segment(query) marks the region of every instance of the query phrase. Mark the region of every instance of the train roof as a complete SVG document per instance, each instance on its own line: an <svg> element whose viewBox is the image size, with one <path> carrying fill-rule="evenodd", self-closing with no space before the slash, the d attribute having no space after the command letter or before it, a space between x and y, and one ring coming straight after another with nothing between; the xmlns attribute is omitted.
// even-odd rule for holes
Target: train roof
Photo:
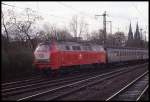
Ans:
<svg viewBox="0 0 150 102"><path fill-rule="evenodd" d="M149 50L145 48L143 48L131 47L103 47L107 49L109 48L116 49L129 49L142 50Z"/></svg>
<svg viewBox="0 0 150 102"><path fill-rule="evenodd" d="M79 42L71 41L58 41L52 40L54 41L46 41L39 44L49 44L53 42L54 42L58 44L67 44L71 45L75 44L84 45L96 45L101 46L101 45L89 43L90 42L81 42L77 41Z"/></svg>
<svg viewBox="0 0 150 102"><path fill-rule="evenodd" d="M77 44L82 45L93 46L93 45L97 46L101 46L105 48L106 49L112 48L117 49L129 49L142 50L149 50L145 48L129 47L120 47L114 46L116 47L109 46L105 46L94 43L86 41L69 41L59 40L61 41L57 40L58 41L54 40L50 40L52 41L46 41L39 44L49 44L53 42L54 42L58 44L65 44L72 45Z"/></svg>

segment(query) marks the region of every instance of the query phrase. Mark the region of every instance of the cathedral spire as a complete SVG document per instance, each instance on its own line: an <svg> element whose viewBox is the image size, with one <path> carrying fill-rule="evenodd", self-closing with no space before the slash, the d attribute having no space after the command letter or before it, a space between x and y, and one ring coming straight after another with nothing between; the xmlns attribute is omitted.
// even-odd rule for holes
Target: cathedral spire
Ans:
<svg viewBox="0 0 150 102"><path fill-rule="evenodd" d="M134 35L134 39L136 40L140 40L140 35L138 23L137 21L136 30L136 31Z"/></svg>
<svg viewBox="0 0 150 102"><path fill-rule="evenodd" d="M132 31L131 22L130 23L128 35L128 40L133 40L133 35Z"/></svg>

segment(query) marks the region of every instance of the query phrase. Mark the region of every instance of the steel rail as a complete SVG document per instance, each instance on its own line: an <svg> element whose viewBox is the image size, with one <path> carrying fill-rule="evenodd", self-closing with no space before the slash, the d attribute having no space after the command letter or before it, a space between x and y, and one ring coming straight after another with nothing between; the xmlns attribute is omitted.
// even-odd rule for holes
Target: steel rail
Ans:
<svg viewBox="0 0 150 102"><path fill-rule="evenodd" d="M147 85L139 96L136 100L136 101L140 101L139 100L146 91L148 89L149 85Z"/></svg>
<svg viewBox="0 0 150 102"><path fill-rule="evenodd" d="M37 89L39 89L52 86L61 85L65 83L67 83L80 80L84 79L84 77L90 77L90 76L92 73L88 74L82 75L75 77L71 78L67 78L63 79L50 81L41 83L28 85L15 88L9 89L10 90L4 90L2 95L3 96L7 97L6 96L8 97L8 95L12 95L20 93L29 91ZM22 89L23 88L29 88L27 89L19 90L14 92L10 92L8 91L13 91L18 89ZM44 85L42 86L37 86L39 85ZM36 86L38 87L35 87ZM5 94L4 92L5 91Z"/></svg>
<svg viewBox="0 0 150 102"><path fill-rule="evenodd" d="M4 87L11 84L17 84L17 83L28 82L28 81L31 81L34 80L34 79L19 80L14 82L6 82L1 84L3 88ZM35 76L36 78L37 76ZM127 64L124 64L127 65ZM39 77L40 77L40 74ZM33 77L34 78L34 76ZM35 79L37 79L35 78ZM32 77L31 77L32 78Z"/></svg>
<svg viewBox="0 0 150 102"><path fill-rule="evenodd" d="M99 77L103 77L107 75L112 74L123 70L125 70L125 72L130 70L129 69L121 69L116 71L113 71L108 73L105 73L100 75L95 76L87 79L81 80L81 81L78 81L70 84L71 84L63 85L64 86L58 87L53 89L49 89L49 90L32 95L35 95L27 96L27 97L23 97L23 98L18 99L17 101L26 100L28 99L34 98L38 96L42 95L47 93L54 92L61 89L66 88L70 86L76 85L76 84L80 84L80 83L86 82L86 81L93 80L93 79L99 78ZM132 69L137 68L137 66L132 67ZM119 74L124 73L124 72L119 73ZM111 77L107 77L107 79ZM115 76L115 75L112 75ZM131 69L130 69L131 70ZM118 74L118 73L117 74ZM111 76L112 77L112 76ZM106 79L106 78L105 78ZM103 79L104 80L104 79ZM85 86L84 87L85 87Z"/></svg>
<svg viewBox="0 0 150 102"><path fill-rule="evenodd" d="M47 100L56 100L62 97L65 97L67 95L82 89L83 88L88 87L92 85L95 85L96 84L104 81L117 76L123 73L125 73L134 69L135 68L122 72L117 73L107 77L101 79L93 82L91 83L86 84L88 85L84 85L78 88L76 88L72 90L59 95L53 96L55 97L51 97Z"/></svg>
<svg viewBox="0 0 150 102"><path fill-rule="evenodd" d="M20 87L18 86L18 87L7 88L7 89L4 89L2 88L2 90L1 90L2 92L12 91L12 90L21 89L22 88L30 87L35 85L41 85L42 83L39 83L39 84L35 84L34 83L33 84L30 82L31 84L30 85L24 85L24 86L21 86ZM51 82L55 82L56 81L57 82L57 81L62 81L62 80L70 79L70 78L63 78L63 79L58 79L58 80L51 80ZM37 82L35 81L35 83L41 82L46 80L47 81L46 79L43 80L43 79L39 81L39 80ZM49 83L50 81L46 82L43 83L44 85L45 83ZM29 81L29 80L26 80ZM79 74L80 75L80 74ZM89 75L90 75L90 74ZM31 81L31 80L30 81ZM21 81L20 81L21 82ZM16 83L16 82L15 82ZM11 83L10 83L11 84Z"/></svg>
<svg viewBox="0 0 150 102"><path fill-rule="evenodd" d="M19 81L15 81L15 82L5 82L5 83L2 83L2 87L8 86L7 85L16 84L16 83L23 83L24 82L32 81L32 80L38 79L38 77L36 76L30 77L34 79L19 80ZM39 76L40 77L40 75ZM34 78L35 77L35 78Z"/></svg>
<svg viewBox="0 0 150 102"><path fill-rule="evenodd" d="M147 71L145 72L141 75L128 84L120 90L115 93L106 99L106 101L107 101L111 100L122 92L130 86L132 85L141 78L149 72Z"/></svg>

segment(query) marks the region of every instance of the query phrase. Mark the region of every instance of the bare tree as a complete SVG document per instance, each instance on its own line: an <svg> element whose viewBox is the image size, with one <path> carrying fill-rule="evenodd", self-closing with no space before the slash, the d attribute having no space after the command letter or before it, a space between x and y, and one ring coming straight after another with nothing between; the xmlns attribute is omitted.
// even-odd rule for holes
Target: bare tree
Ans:
<svg viewBox="0 0 150 102"><path fill-rule="evenodd" d="M78 18L77 16L73 16L72 19L72 21L70 23L70 28L73 33L75 38L80 37L84 34L89 32L86 31L88 31L87 29L87 25L89 25L85 22L84 18Z"/></svg>
<svg viewBox="0 0 150 102"><path fill-rule="evenodd" d="M11 33L15 32L13 30L14 24L13 23L15 22L14 15L15 17L14 12L14 10L12 9L6 9L8 10L4 12L4 11L1 12L1 16L2 28L2 32L1 30L2 34L1 32L2 36L4 36L5 37L6 35L5 44L4 45L6 49L10 47L10 43L8 43L12 40L12 36L13 34Z"/></svg>
<svg viewBox="0 0 150 102"><path fill-rule="evenodd" d="M59 37L59 40L67 40L65 41L72 39L73 38L69 31L65 28L61 29L57 29L57 33Z"/></svg>
<svg viewBox="0 0 150 102"><path fill-rule="evenodd" d="M104 40L103 34L103 30L100 29L99 31L92 31L91 34L90 41L94 42L98 44L103 44L103 38Z"/></svg>
<svg viewBox="0 0 150 102"><path fill-rule="evenodd" d="M5 11L5 16L3 11L1 12L1 16L2 20L1 18L2 22L2 26L4 29L8 42L9 42L10 38L10 34L9 29L13 26L14 18L14 10L12 9L8 9L6 13Z"/></svg>
<svg viewBox="0 0 150 102"><path fill-rule="evenodd" d="M116 39L114 34L108 34L106 44L107 42L107 46L115 46L115 41Z"/></svg>
<svg viewBox="0 0 150 102"><path fill-rule="evenodd" d="M4 28L6 35L8 43L9 41L9 35L7 30L6 25L4 18L4 15L2 11L2 24Z"/></svg>
<svg viewBox="0 0 150 102"><path fill-rule="evenodd" d="M24 12L25 12L25 18L21 21L16 21L15 25L16 25L20 33L24 34L27 42L27 39L30 43L30 46L33 50L34 48L34 44L32 40L32 35L29 34L31 34L30 30L31 32L31 27L36 21L37 20L41 19L41 17L35 14L36 13L29 8L26 8Z"/></svg>
<svg viewBox="0 0 150 102"><path fill-rule="evenodd" d="M75 16L71 18L73 19L72 20L70 24L71 30L73 31L74 37L77 37L78 25L78 18L79 17Z"/></svg>
<svg viewBox="0 0 150 102"><path fill-rule="evenodd" d="M50 25L50 36L51 34L50 39L58 39L57 29L56 25L52 24L54 25Z"/></svg>
<svg viewBox="0 0 150 102"><path fill-rule="evenodd" d="M77 36L81 37L84 33L88 33L88 24L85 22L84 18L81 18L79 24L79 35Z"/></svg>
<svg viewBox="0 0 150 102"><path fill-rule="evenodd" d="M123 32L117 32L114 34L115 38L115 45L118 46L125 46L125 42L126 40L125 36Z"/></svg>

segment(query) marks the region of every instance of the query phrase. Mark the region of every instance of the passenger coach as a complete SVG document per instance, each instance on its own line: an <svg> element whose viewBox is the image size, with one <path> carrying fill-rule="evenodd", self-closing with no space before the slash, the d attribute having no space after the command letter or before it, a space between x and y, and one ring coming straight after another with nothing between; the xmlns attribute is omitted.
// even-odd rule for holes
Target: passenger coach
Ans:
<svg viewBox="0 0 150 102"><path fill-rule="evenodd" d="M148 58L148 50L147 49L135 48L126 48L128 47L125 48L111 47L107 48L106 47L107 55L108 63L117 62L131 61L140 60L147 60Z"/></svg>

